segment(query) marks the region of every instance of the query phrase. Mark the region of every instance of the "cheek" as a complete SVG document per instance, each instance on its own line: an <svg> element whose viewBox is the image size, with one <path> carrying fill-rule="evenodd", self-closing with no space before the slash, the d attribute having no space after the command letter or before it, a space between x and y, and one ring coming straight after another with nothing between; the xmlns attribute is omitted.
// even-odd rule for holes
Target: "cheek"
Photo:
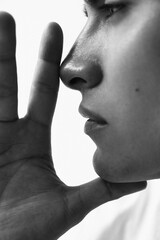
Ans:
<svg viewBox="0 0 160 240"><path fill-rule="evenodd" d="M119 41L113 40L114 41L109 40L109 46L105 50L107 51L102 53L102 64L104 75L102 86L102 90L104 92L104 99L106 99L107 111L112 113L112 119L117 125L117 129L121 129L123 131L127 126L130 127L127 131L131 132L136 130L133 128L142 129L146 126L150 126L160 118L160 49L159 45L160 37L157 33L156 25L158 25L154 23L146 25L145 23L140 30L137 26L137 31L134 31L134 34L128 33L119 39ZM127 35L132 36L130 39ZM124 40L127 39L127 42Z"/></svg>
<svg viewBox="0 0 160 240"><path fill-rule="evenodd" d="M115 49L109 48L107 58L105 52L102 58L104 73L104 78L101 87L103 107L106 109L106 120L109 116L110 124L103 139L99 140L97 150L94 157L94 163L95 169L100 176L107 180L123 182L128 181L138 181L160 177L159 171L160 167L160 93L160 48L157 44L157 38L147 29L140 32L126 45L122 47L117 44Z"/></svg>
<svg viewBox="0 0 160 240"><path fill-rule="evenodd" d="M101 99L103 103L103 108L105 108L106 115L106 119L109 119L109 126L105 133L103 138L97 143L98 149L95 163L96 169L100 169L101 175L111 181L138 181L155 178L160 173L156 171L160 168L160 90L159 86L154 79L146 78L135 79L133 75L128 77L128 70L125 70L122 75L115 71L113 75L111 73L107 81L103 85L103 89L105 89L105 98ZM146 74L141 73L141 77Z"/></svg>

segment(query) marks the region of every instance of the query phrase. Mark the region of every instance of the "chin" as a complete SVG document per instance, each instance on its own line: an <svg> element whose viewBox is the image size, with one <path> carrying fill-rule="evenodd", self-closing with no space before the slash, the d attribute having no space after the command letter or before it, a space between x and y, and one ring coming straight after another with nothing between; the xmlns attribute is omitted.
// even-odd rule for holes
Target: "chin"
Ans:
<svg viewBox="0 0 160 240"><path fill-rule="evenodd" d="M100 150L101 149L97 149L93 157L93 165L96 173L104 180L109 182L118 183L122 183L137 182L150 180L155 179L159 179L160 177L160 171L156 169L160 169L160 163L157 163L159 164L153 166L153 159L147 162L151 163L147 165L146 164L146 159L142 159L136 160L139 158L126 157L118 155L118 156L114 155L110 155L107 153L103 154Z"/></svg>

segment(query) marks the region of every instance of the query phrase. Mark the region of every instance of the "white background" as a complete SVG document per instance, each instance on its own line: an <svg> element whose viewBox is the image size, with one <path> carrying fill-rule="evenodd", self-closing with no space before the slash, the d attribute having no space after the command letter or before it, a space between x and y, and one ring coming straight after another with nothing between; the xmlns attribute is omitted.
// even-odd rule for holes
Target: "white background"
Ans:
<svg viewBox="0 0 160 240"><path fill-rule="evenodd" d="M19 96L19 116L22 117L25 115L27 107L31 85L38 53L39 45L41 36L45 27L49 22L54 21L58 22L62 27L64 34L64 46L63 59L67 53L85 24L86 19L82 11L83 7L83 2L80 0L62 0L58 1L50 0L0 0L0 10L10 12L14 17L16 21L17 43L17 57ZM83 128L85 120L78 114L78 109L81 99L81 95L76 91L70 90L61 84L55 115L52 127L52 147L53 157L57 173L64 182L69 185L75 185L82 184L97 177L97 176L92 167L92 156L95 150L95 145L83 132ZM99 238L106 224L113 221L120 204L121 210L128 200L132 201L131 195L121 200L103 205L89 214L81 224L73 228L60 238L62 240L85 240L106 239L104 238Z"/></svg>

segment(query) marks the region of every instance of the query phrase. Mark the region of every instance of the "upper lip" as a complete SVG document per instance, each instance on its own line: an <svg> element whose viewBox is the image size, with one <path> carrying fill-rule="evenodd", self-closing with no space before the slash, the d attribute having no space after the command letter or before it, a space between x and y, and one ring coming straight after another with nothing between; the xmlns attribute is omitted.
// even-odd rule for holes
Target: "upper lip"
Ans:
<svg viewBox="0 0 160 240"><path fill-rule="evenodd" d="M102 117L98 114L88 109L81 105L79 107L79 113L85 118L87 118L100 124L107 124L107 121Z"/></svg>

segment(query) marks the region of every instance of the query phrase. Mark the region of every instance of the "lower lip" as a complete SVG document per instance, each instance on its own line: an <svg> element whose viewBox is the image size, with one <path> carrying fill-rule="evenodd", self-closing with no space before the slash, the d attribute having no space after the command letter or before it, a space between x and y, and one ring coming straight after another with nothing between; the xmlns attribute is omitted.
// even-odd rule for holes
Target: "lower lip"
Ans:
<svg viewBox="0 0 160 240"><path fill-rule="evenodd" d="M87 135L88 134L92 132L96 132L104 129L108 124L106 123L105 125L103 122L103 124L90 120L88 120L85 124L84 131Z"/></svg>

